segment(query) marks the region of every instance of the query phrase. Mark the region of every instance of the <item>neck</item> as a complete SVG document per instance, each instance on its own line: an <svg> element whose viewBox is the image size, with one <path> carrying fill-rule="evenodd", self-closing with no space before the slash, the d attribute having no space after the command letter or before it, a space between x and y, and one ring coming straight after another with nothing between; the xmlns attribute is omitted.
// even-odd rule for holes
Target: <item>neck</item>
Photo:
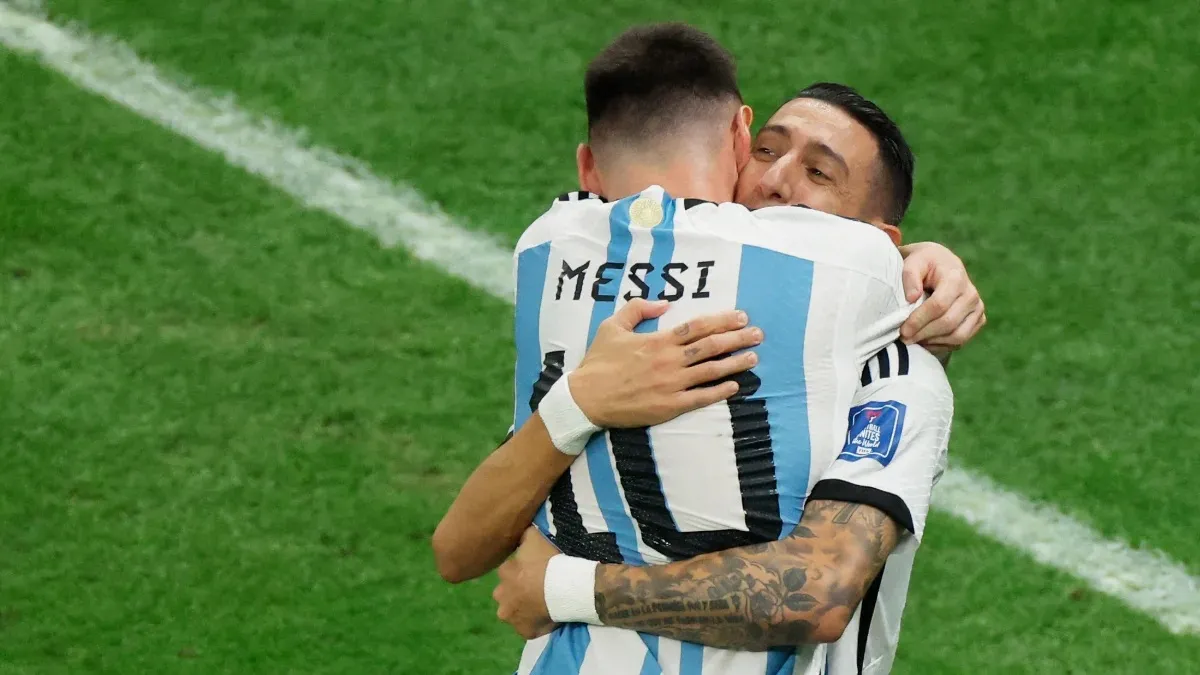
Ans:
<svg viewBox="0 0 1200 675"><path fill-rule="evenodd" d="M603 180L604 196L613 201L641 192L652 185L660 185L674 198L695 198L719 203L732 201L737 176L732 171L728 177L708 160L695 161L691 158L681 157L659 164L625 162L604 173L612 180Z"/></svg>

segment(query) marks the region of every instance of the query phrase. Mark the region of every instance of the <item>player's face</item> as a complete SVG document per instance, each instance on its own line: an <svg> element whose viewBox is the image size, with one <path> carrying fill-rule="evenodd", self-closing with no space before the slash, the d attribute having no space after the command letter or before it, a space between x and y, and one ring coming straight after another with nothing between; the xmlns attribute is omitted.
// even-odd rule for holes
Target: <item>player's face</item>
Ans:
<svg viewBox="0 0 1200 675"><path fill-rule="evenodd" d="M753 141L751 159L739 176L736 201L752 209L767 206L801 204L828 213L870 221L879 219L871 211L871 183L877 169L878 151L876 141L868 130L839 108L823 102L810 99L796 99L782 106L766 123Z"/></svg>

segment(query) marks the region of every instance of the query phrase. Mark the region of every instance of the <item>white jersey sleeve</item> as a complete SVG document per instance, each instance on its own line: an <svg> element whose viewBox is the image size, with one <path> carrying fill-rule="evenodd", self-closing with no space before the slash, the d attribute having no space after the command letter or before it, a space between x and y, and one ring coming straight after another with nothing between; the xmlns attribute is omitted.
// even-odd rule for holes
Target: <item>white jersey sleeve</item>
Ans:
<svg viewBox="0 0 1200 675"><path fill-rule="evenodd" d="M850 409L848 431L843 449L813 489L809 498L866 504L880 509L920 541L928 513L932 488L946 468L948 443L953 414L953 395L942 365L926 349L897 342L880 351L864 365L861 385Z"/></svg>
<svg viewBox="0 0 1200 675"><path fill-rule="evenodd" d="M903 259L893 242L886 234L871 224L816 211L805 207L766 207L752 213L755 220L775 227L760 236L771 241L771 247L805 257L812 256L851 272L839 288L827 287L824 292L835 292L842 303L856 311L851 335L841 334L840 339L852 341L856 360L860 364L899 337L899 328L921 301L911 304L906 299L902 281ZM752 232L764 232L747 225L737 235L748 239Z"/></svg>
<svg viewBox="0 0 1200 675"><path fill-rule="evenodd" d="M869 238L863 247L861 255L870 270L876 273L868 277L859 309L856 339L857 355L860 361L865 361L899 337L899 328L923 299L910 305L906 299L903 284L903 260L898 250L886 236Z"/></svg>

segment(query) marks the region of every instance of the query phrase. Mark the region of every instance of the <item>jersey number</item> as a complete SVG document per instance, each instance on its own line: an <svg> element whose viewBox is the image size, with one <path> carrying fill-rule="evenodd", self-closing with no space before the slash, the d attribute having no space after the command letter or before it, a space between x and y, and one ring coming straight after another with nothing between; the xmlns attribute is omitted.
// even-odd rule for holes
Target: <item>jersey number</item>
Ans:
<svg viewBox="0 0 1200 675"><path fill-rule="evenodd" d="M733 446L747 530L732 529L692 532L681 532L670 512L653 454L648 428L609 430L609 436L619 479L633 518L638 522L643 542L671 560L688 559L704 553L779 539L782 530L776 473L766 401L753 398L762 382L751 370L726 378L739 383L739 391L728 403L732 426ZM550 493L550 511L556 527L556 543L564 553L607 563L623 562L615 535L609 532L589 533L582 524L569 472L557 480ZM565 352L557 351L545 354L542 371L532 393L530 407L535 411L550 387L562 376Z"/></svg>

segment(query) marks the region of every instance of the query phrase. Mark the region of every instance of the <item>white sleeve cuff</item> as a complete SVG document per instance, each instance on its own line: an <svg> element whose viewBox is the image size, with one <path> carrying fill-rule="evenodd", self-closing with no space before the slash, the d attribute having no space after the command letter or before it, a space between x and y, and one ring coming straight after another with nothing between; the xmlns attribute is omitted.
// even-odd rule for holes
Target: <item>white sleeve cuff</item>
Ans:
<svg viewBox="0 0 1200 675"><path fill-rule="evenodd" d="M539 404L538 411L555 447L562 453L572 456L578 456L584 449L591 436L601 430L589 420L574 400L569 385L569 373L565 373L550 389Z"/></svg>
<svg viewBox="0 0 1200 675"><path fill-rule="evenodd" d="M547 567L544 584L544 595L550 618L557 623L585 623L593 625L602 625L595 608L595 581L597 562L559 554L551 558Z"/></svg>

